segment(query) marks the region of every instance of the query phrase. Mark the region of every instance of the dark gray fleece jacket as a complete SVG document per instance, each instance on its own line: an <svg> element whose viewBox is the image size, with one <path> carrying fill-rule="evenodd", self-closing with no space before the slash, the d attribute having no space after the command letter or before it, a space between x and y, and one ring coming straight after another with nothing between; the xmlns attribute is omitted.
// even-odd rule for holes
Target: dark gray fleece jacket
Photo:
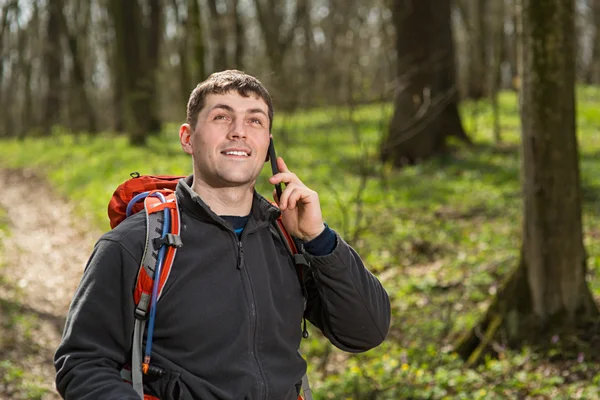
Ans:
<svg viewBox="0 0 600 400"><path fill-rule="evenodd" d="M333 253L323 256L306 255L311 266L304 271L308 305L304 313L302 288L294 265L282 242L270 227L280 211L259 195L255 195L250 217L241 238L190 189L189 181L181 180L176 191L181 213L183 247L178 250L175 261L157 308L151 363L168 372L160 378L144 381L145 393L167 400L172 399L232 400L243 399L296 400L298 384L306 370L306 363L298 352L301 339L301 322L303 315L337 347L348 352L362 352L379 345L387 334L390 321L390 305L388 296L379 282L364 266L359 256L339 236ZM72 302L61 343L55 355L56 383L59 392L65 399L139 399L131 386L123 381L119 373L122 366L130 361L134 319L133 290L145 245L145 217L143 212L128 218L97 242Z"/></svg>

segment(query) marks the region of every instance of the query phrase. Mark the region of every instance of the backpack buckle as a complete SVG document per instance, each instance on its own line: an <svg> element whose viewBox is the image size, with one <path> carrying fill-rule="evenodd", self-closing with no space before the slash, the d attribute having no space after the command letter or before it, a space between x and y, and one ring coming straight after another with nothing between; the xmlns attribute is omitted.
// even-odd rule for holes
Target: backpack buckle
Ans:
<svg viewBox="0 0 600 400"><path fill-rule="evenodd" d="M165 237L161 238L157 238L153 240L153 244L155 249L160 249L161 245L166 245L171 247L175 247L177 248L182 247L183 244L179 235L174 235L170 233L168 233Z"/></svg>
<svg viewBox="0 0 600 400"><path fill-rule="evenodd" d="M143 321L147 320L149 315L148 314L148 310L150 305L150 301L151 297L150 294L143 292L140 298L140 300L135 309L134 313L136 318Z"/></svg>

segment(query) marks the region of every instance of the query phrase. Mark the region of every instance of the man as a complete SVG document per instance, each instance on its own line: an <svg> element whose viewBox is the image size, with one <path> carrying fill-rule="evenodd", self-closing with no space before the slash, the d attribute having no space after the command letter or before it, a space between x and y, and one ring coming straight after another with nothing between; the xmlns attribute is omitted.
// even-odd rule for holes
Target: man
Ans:
<svg viewBox="0 0 600 400"><path fill-rule="evenodd" d="M179 135L182 148L193 159L193 175L179 182L176 191L181 214L181 246L157 308L151 363L164 370L164 376L144 378L144 392L162 399L256 399L295 400L307 365L298 352L302 333L300 323L303 317L319 328L336 347L349 352L362 352L379 345L386 336L390 321L389 298L377 279L365 268L359 256L323 221L318 195L289 170L282 158L276 159L281 172L269 178L272 184L283 183L285 187L276 208L254 190L256 181L267 159L273 113L271 96L256 78L234 70L214 74L192 91L187 110L187 122L181 126ZM60 394L67 399L140 399L132 387L121 379L119 371L130 359L134 318L133 289L145 244L145 213L138 213L128 218L98 241L72 303L62 341L55 355L56 383ZM281 211L287 232L301 241L310 267L303 271L304 283L300 283L295 266L282 241L274 235L271 226ZM307 290L307 306L305 311L302 284Z"/></svg>

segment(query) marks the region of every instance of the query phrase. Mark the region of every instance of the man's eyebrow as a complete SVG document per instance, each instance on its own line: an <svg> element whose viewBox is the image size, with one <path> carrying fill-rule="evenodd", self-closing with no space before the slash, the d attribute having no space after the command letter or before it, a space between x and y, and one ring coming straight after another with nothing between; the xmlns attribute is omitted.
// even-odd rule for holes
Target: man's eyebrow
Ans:
<svg viewBox="0 0 600 400"><path fill-rule="evenodd" d="M211 109L211 111L215 109L223 109L230 112L234 112L234 109L228 105L224 104L215 104Z"/></svg>
<svg viewBox="0 0 600 400"><path fill-rule="evenodd" d="M212 108L211 106L211 111L217 109L222 109L229 112L235 112L235 110L230 106L226 104L217 103ZM253 114L260 113L264 115L268 118L268 117L267 113L263 110L259 108L254 108L246 111L247 114Z"/></svg>
<svg viewBox="0 0 600 400"><path fill-rule="evenodd" d="M268 116L265 112L265 111L259 108L253 108L255 109L251 109L247 110L247 113L250 114L260 113L264 115L268 118Z"/></svg>

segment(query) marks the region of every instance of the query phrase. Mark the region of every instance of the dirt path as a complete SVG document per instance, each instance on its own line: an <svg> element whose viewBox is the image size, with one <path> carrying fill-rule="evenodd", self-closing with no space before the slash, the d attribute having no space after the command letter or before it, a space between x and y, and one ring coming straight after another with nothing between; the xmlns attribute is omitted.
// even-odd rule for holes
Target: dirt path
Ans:
<svg viewBox="0 0 600 400"><path fill-rule="evenodd" d="M27 172L0 170L0 185L2 192L0 199L0 225L4 225L4 229L0 229L0 399L59 399L54 389L54 370L52 358L61 336L65 318L71 298L75 290L92 247L101 232L86 229L89 225L77 221L71 213L71 206L54 193L44 181Z"/></svg>

